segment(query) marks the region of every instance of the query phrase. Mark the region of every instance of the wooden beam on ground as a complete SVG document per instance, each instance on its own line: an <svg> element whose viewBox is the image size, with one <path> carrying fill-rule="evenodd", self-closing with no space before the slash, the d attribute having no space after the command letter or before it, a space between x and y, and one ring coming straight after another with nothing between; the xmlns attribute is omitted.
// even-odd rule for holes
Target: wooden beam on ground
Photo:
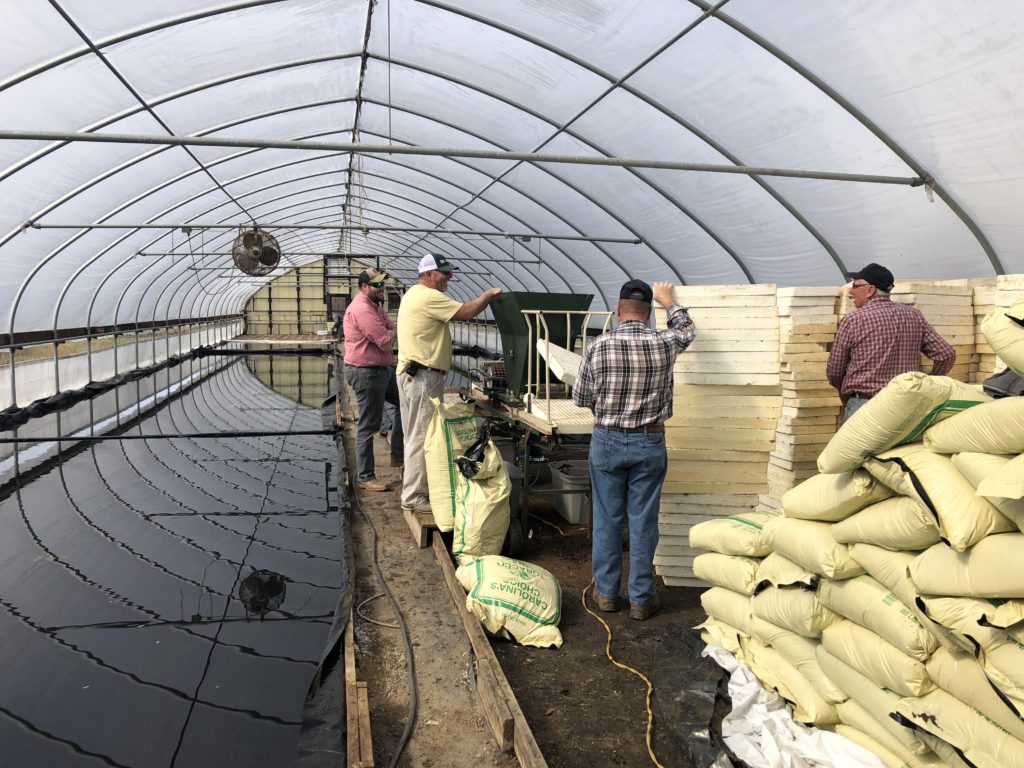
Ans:
<svg viewBox="0 0 1024 768"><path fill-rule="evenodd" d="M403 509L403 515L413 535L413 538L419 548L427 548L430 544L430 530L436 528L436 526L432 513L428 512L420 512L408 509Z"/></svg>
<svg viewBox="0 0 1024 768"><path fill-rule="evenodd" d="M445 544L440 537L433 537L433 549L453 601L461 617L477 661L477 686L485 711L485 715L501 751L514 751L522 768L546 768L547 764L511 688L508 683L479 620L468 611L465 604L466 594L455 575L455 570Z"/></svg>
<svg viewBox="0 0 1024 768"><path fill-rule="evenodd" d="M373 768L374 764L367 684L356 680L356 673L354 639L354 613L350 610L348 621L345 632L344 643L346 726L347 768Z"/></svg>

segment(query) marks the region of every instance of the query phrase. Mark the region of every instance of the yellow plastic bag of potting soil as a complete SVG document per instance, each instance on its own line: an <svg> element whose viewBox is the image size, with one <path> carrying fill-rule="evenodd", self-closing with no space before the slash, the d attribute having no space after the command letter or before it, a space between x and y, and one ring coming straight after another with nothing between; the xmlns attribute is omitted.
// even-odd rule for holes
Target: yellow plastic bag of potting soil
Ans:
<svg viewBox="0 0 1024 768"><path fill-rule="evenodd" d="M815 652L821 668L850 698L850 702L837 706L842 718L847 703L854 702L860 706L860 711L850 712L856 726L886 744L894 739L900 744L902 749L914 756L920 757L928 755L930 750L912 730L897 723L889 717L899 699L893 692L881 688L855 669L832 654L823 646L819 646ZM864 721L862 714L867 714L871 721Z"/></svg>
<svg viewBox="0 0 1024 768"><path fill-rule="evenodd" d="M952 459L954 464L974 487L978 489L978 494L984 497L1017 526L1019 530L1024 531L1024 469L1024 454L1013 459L1004 456L967 452L954 455Z"/></svg>
<svg viewBox="0 0 1024 768"><path fill-rule="evenodd" d="M895 551L922 550L938 542L940 538L934 519L916 500L906 496L895 496L868 507L846 519L833 525L831 529L832 536L837 542L846 544L861 543L871 544Z"/></svg>
<svg viewBox="0 0 1024 768"><path fill-rule="evenodd" d="M988 678L983 668L973 655L964 651L939 648L925 664L929 675L938 686L958 699L981 712L1018 739L1024 739L1024 722L1016 712L1011 709Z"/></svg>
<svg viewBox="0 0 1024 768"><path fill-rule="evenodd" d="M972 764L979 767L1004 768L1024 768L1024 743L1011 735L976 709L967 705L941 689L936 689L923 696L903 699L896 703L896 714L900 721L939 738L952 745Z"/></svg>
<svg viewBox="0 0 1024 768"><path fill-rule="evenodd" d="M700 594L700 602L706 614L710 617L722 621L735 628L745 635L750 635L754 632L752 608L749 597L722 587L714 587Z"/></svg>
<svg viewBox="0 0 1024 768"><path fill-rule="evenodd" d="M827 651L855 669L879 686L902 696L912 696L923 695L935 687L928 675L923 663L907 655L870 630L844 618L826 628L822 634L822 645Z"/></svg>
<svg viewBox="0 0 1024 768"><path fill-rule="evenodd" d="M876 395L844 422L819 456L817 462L820 472L832 474L851 471L861 466L865 459L895 446L915 441L932 425L979 403L992 400L979 385L965 384L949 377L930 376L919 372L908 372L895 377Z"/></svg>
<svg viewBox="0 0 1024 768"><path fill-rule="evenodd" d="M829 523L787 518L778 518L766 524L764 528L765 538L773 549L804 568L823 577L836 579L849 578L863 573L863 569L849 557L847 545L838 543L832 538Z"/></svg>
<svg viewBox="0 0 1024 768"><path fill-rule="evenodd" d="M855 623L872 631L908 655L920 661L926 661L938 645L937 641L910 610L886 587L869 575L865 574L852 579L839 581L823 580L818 584L818 599L822 604Z"/></svg>
<svg viewBox="0 0 1024 768"><path fill-rule="evenodd" d="M761 557L771 552L771 547L764 539L763 528L766 522L781 516L781 512L773 510L751 512L719 519L707 520L692 527L689 534L690 547L724 554L754 557Z"/></svg>
<svg viewBox="0 0 1024 768"><path fill-rule="evenodd" d="M1004 466L978 484L978 493L990 498L1009 500L1019 500L1024 499L1024 454L1011 460ZM996 502L1001 510L1003 508ZM1017 509L1016 504L1013 509Z"/></svg>
<svg viewBox="0 0 1024 768"><path fill-rule="evenodd" d="M765 645L755 638L751 637L742 640L744 660L765 687L776 690L785 699L794 705L793 719L799 722L821 725L832 724L838 721L834 706L825 700L803 674L776 650Z"/></svg>
<svg viewBox="0 0 1024 768"><path fill-rule="evenodd" d="M726 555L715 552L706 552L693 559L693 572L696 577L709 583L747 595L753 594L756 582L756 575L760 561L756 558Z"/></svg>
<svg viewBox="0 0 1024 768"><path fill-rule="evenodd" d="M973 452L1000 455L1015 455L1024 453L1024 397L1007 397L973 407L929 428L923 435L924 445L935 453L950 454L965 452Z"/></svg>
<svg viewBox="0 0 1024 768"><path fill-rule="evenodd" d="M900 493L914 499L930 512L941 535L955 551L963 551L990 534L1016 530L1016 526L984 498L977 495L974 488L955 466L948 456L933 453L918 442L890 450L866 461L864 466L873 476Z"/></svg>
<svg viewBox="0 0 1024 768"><path fill-rule="evenodd" d="M1018 301L1009 309L997 308L982 321L981 329L989 344L998 356L1018 375L1024 376L1024 301Z"/></svg>
<svg viewBox="0 0 1024 768"><path fill-rule="evenodd" d="M1024 561L1024 533L1015 532L987 536L965 552L958 552L943 543L936 544L914 559L908 570L919 594L991 598L995 599L1024 598L1024 580L1020 566Z"/></svg>
<svg viewBox="0 0 1024 768"><path fill-rule="evenodd" d="M541 647L562 646L562 636L557 626L560 619L561 603L560 586L554 576L541 567L515 559L489 555L457 568L456 575L460 583L467 591L466 607L490 633L512 639L521 644Z"/></svg>
<svg viewBox="0 0 1024 768"><path fill-rule="evenodd" d="M752 594L770 586L779 587L800 586L811 589L815 587L819 579L818 575L804 568L786 557L779 552L773 552L759 562L755 577L755 586Z"/></svg>
<svg viewBox="0 0 1024 768"><path fill-rule="evenodd" d="M840 616L821 604L818 600L814 591L796 587L768 587L752 597L750 601L754 616L767 622L789 630L804 637L817 638L821 636L824 629L841 619Z"/></svg>
<svg viewBox="0 0 1024 768"><path fill-rule="evenodd" d="M785 493L781 499L784 515L788 517L827 522L840 521L870 505L892 496L893 492L862 470L835 474L820 474L807 479Z"/></svg>
<svg viewBox="0 0 1024 768"><path fill-rule="evenodd" d="M467 403L445 403L436 398L431 400L436 410L428 426L423 447L432 512L435 524L442 531L452 531L456 509L456 488L458 471L454 462L455 457L463 455L466 449L473 444L477 437L475 406Z"/></svg>

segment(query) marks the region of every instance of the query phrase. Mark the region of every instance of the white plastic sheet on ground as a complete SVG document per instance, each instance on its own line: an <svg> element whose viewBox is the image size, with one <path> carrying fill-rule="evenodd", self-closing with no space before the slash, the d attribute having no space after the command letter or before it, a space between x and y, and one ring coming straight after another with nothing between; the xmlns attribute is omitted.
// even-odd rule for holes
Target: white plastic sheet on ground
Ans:
<svg viewBox="0 0 1024 768"><path fill-rule="evenodd" d="M802 725L793 720L783 699L773 692L766 690L747 666L739 663L733 655L720 646L707 645L701 654L709 657L730 673L729 690L733 709L723 720L722 729L724 741L737 757L753 768L884 768L883 763L870 752L839 735Z"/></svg>

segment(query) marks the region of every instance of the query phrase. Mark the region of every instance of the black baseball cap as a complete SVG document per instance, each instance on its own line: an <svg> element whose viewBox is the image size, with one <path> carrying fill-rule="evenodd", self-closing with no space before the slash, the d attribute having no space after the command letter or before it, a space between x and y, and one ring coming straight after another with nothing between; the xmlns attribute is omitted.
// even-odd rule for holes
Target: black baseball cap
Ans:
<svg viewBox="0 0 1024 768"><path fill-rule="evenodd" d="M358 278L358 282L359 286L368 284L375 286L379 286L383 284L385 280L389 277L388 273L379 270L375 268L371 268L361 272Z"/></svg>
<svg viewBox="0 0 1024 768"><path fill-rule="evenodd" d="M653 299L653 293L652 289L646 282L636 279L632 279L623 284L620 290L619 299L635 300L644 302L650 304Z"/></svg>
<svg viewBox="0 0 1024 768"><path fill-rule="evenodd" d="M870 263L859 271L846 273L846 277L852 280L861 279L886 293L891 292L894 286L894 276L887 268L875 263Z"/></svg>

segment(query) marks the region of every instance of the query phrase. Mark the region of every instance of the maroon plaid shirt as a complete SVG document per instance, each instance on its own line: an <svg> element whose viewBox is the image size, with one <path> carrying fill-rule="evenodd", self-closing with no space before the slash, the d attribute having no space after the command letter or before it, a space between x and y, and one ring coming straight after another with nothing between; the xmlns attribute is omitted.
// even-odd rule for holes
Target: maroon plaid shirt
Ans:
<svg viewBox="0 0 1024 768"><path fill-rule="evenodd" d="M887 296L878 295L869 300L865 305L843 318L839 326L826 368L828 380L838 390L844 403L851 395L874 396L894 377L905 372L919 370L921 352L933 361L932 375L944 375L951 369L956 357L955 351L927 322L919 310L893 301Z"/></svg>

